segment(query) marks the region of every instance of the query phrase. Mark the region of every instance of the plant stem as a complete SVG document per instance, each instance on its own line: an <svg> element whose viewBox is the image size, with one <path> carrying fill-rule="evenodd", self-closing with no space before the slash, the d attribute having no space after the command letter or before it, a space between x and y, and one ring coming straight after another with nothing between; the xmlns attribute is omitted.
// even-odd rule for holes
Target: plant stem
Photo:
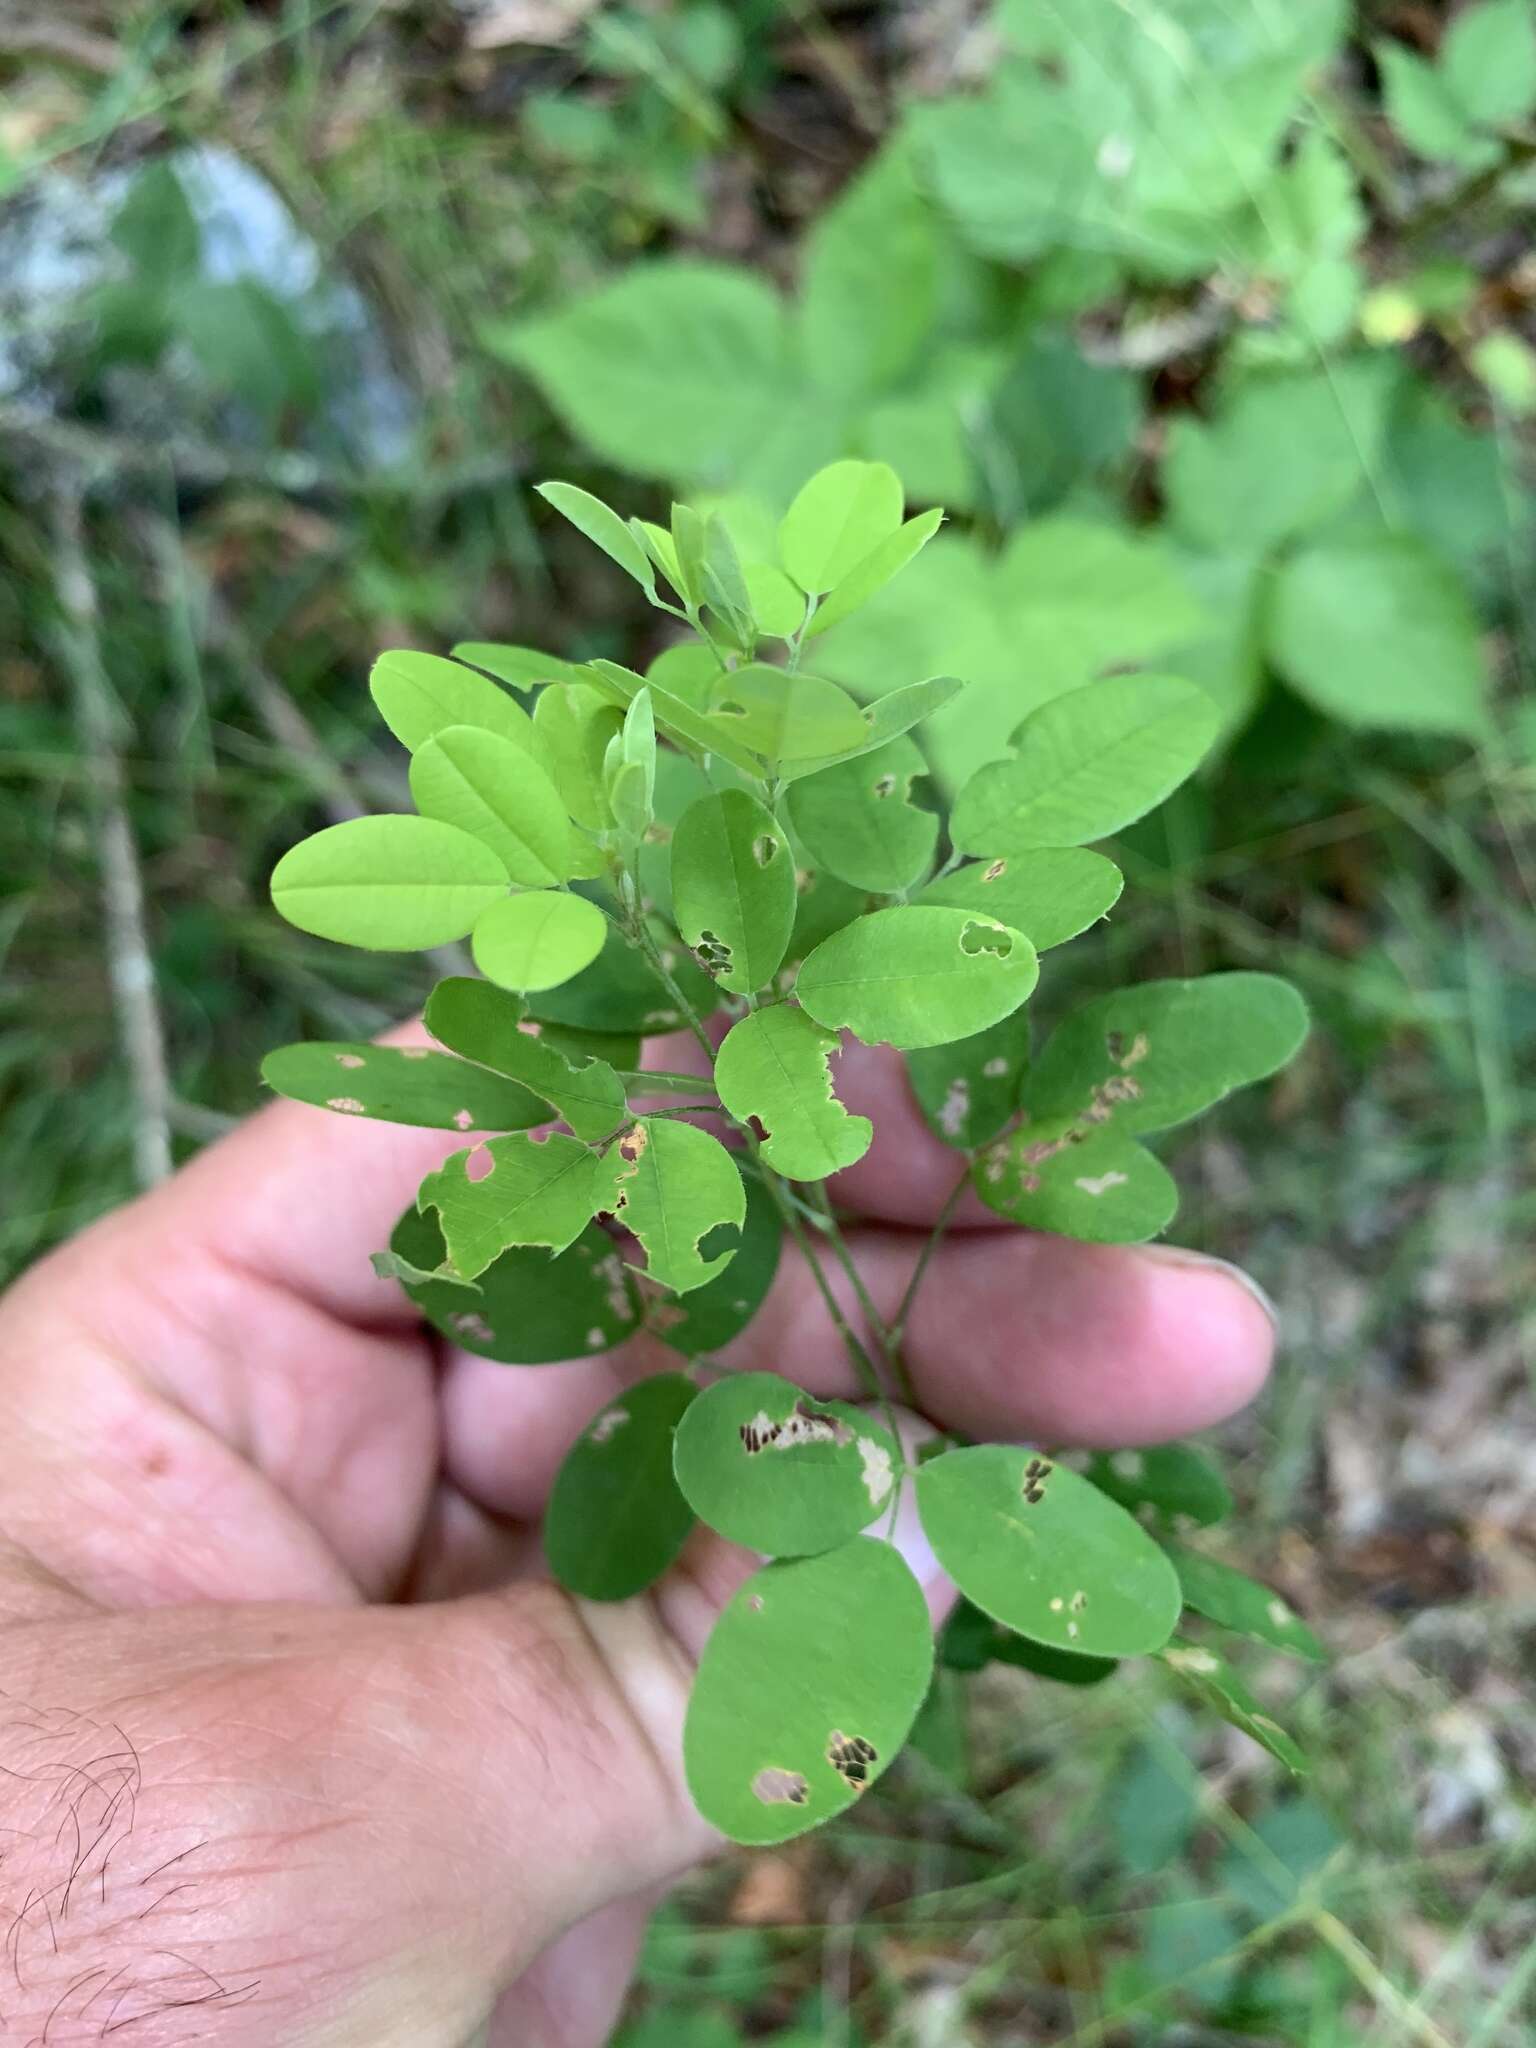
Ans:
<svg viewBox="0 0 1536 2048"><path fill-rule="evenodd" d="M968 1164L947 1195L916 1263L890 1327L891 1342L899 1349L904 1340L906 1329L916 1297L923 1279L946 1234L956 1209L970 1181L970 1168Z"/></svg>
<svg viewBox="0 0 1536 2048"><path fill-rule="evenodd" d="M779 1176L762 1163L758 1139L748 1131L747 1140L764 1185L801 1253L856 1371L871 1397L881 1404L890 1424L889 1400L874 1360L845 1315L832 1289L804 1224L787 1195Z"/></svg>
<svg viewBox="0 0 1536 2048"><path fill-rule="evenodd" d="M837 1261L848 1278L861 1308L874 1332L887 1366L901 1399L910 1406L916 1406L916 1396L909 1370L892 1331L878 1311L857 1265L847 1247L824 1184L817 1188L823 1220L823 1228Z"/></svg>

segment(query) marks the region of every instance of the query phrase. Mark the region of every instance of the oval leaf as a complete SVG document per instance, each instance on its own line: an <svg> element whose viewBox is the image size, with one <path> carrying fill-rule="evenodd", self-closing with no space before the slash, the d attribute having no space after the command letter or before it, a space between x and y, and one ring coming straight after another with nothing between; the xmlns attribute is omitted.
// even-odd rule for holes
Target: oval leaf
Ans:
<svg viewBox="0 0 1536 2048"><path fill-rule="evenodd" d="M817 595L831 590L883 543L889 542L901 527L904 504L901 480L887 464L849 459L836 462L817 472L799 491L779 527L779 552L784 568L804 592Z"/></svg>
<svg viewBox="0 0 1536 2048"><path fill-rule="evenodd" d="M1017 1013L973 1036L909 1053L906 1064L912 1090L931 1129L943 1143L970 1151L996 1137L1017 1113L1029 1062L1030 1040L1026 1021Z"/></svg>
<svg viewBox="0 0 1536 2048"><path fill-rule="evenodd" d="M1090 1460L1085 1472L1091 1481L1129 1510L1149 1510L1157 1520L1174 1525L1187 1521L1206 1527L1224 1520L1233 1510L1233 1498L1219 1470L1210 1459L1186 1443L1169 1444L1097 1454Z"/></svg>
<svg viewBox="0 0 1536 2048"><path fill-rule="evenodd" d="M1078 1119L1030 1120L987 1150L976 1162L972 1180L983 1200L998 1213L1023 1226L1091 1242L1140 1243L1158 1235L1172 1220L1178 1208L1178 1187L1164 1165L1134 1139L1111 1130L1086 1129Z"/></svg>
<svg viewBox="0 0 1536 2048"><path fill-rule="evenodd" d="M275 1049L262 1061L262 1080L281 1096L341 1113L409 1125L461 1131L509 1131L523 1129L547 1119L547 1106L526 1088L462 1059L425 1048L380 1046L367 1043L310 1042Z"/></svg>
<svg viewBox="0 0 1536 2048"><path fill-rule="evenodd" d="M951 702L966 687L958 679L942 675L889 693L861 710L866 729L862 740L826 755L797 760L782 767L782 780L799 779L869 752L901 736Z"/></svg>
<svg viewBox="0 0 1536 2048"><path fill-rule="evenodd" d="M1202 690L1176 677L1139 674L1103 679L1054 698L1028 717L1015 736L1016 759L985 764L966 784L955 803L950 828L953 844L967 852L998 856L1044 847L1073 846L1115 833L1163 801L1192 772L1216 738L1221 721L1216 705Z"/></svg>
<svg viewBox="0 0 1536 2048"><path fill-rule="evenodd" d="M970 864L928 884L920 893L919 902L979 911L1025 933L1039 953L1077 936L1109 911L1123 889L1123 875L1110 859L1086 848L1070 847L1038 850Z"/></svg>
<svg viewBox="0 0 1536 2048"><path fill-rule="evenodd" d="M797 1007L782 1003L750 1013L731 1028L718 1052L714 1080L722 1102L738 1120L757 1119L765 1132L762 1156L771 1168L791 1179L820 1180L856 1162L868 1149L874 1132L868 1119L850 1114L834 1094L829 1060L840 1050L838 1038Z"/></svg>
<svg viewBox="0 0 1536 2048"><path fill-rule="evenodd" d="M729 790L702 796L684 812L674 831L671 859L671 893L678 930L719 986L738 995L767 986L783 959L793 927L797 903L795 866L786 835L765 805L743 791Z"/></svg>
<svg viewBox="0 0 1536 2048"><path fill-rule="evenodd" d="M807 631L807 638L822 633L861 607L912 560L943 523L943 509L935 507L908 520L846 571L818 609Z"/></svg>
<svg viewBox="0 0 1536 2048"><path fill-rule="evenodd" d="M601 911L584 898L560 891L535 891L500 899L477 919L472 934L472 950L477 967L491 980L514 990L544 990L564 983L590 965L602 951L608 927Z"/></svg>
<svg viewBox="0 0 1536 2048"><path fill-rule="evenodd" d="M1313 1631L1276 1592L1229 1565L1169 1539L1164 1543L1180 1580L1185 1605L1225 1629L1319 1663L1326 1661L1326 1651Z"/></svg>
<svg viewBox="0 0 1536 2048"><path fill-rule="evenodd" d="M433 1036L453 1051L519 1083L543 1100L539 1116L528 1121L544 1121L551 1107L579 1139L596 1141L611 1135L625 1115L624 1089L612 1067L600 1058L570 1058L543 1038L540 1025L526 1021L521 999L494 984L467 977L450 977L437 985L425 1006L424 1022Z"/></svg>
<svg viewBox="0 0 1536 2048"><path fill-rule="evenodd" d="M922 1589L897 1552L882 1541L862 1536L820 1557L773 1564L746 1581L727 1606L706 1645L688 1711L683 1750L689 1788L702 1815L731 1839L744 1844L780 1843L843 1812L882 1774L907 1738L927 1690L934 1666L931 1629Z"/></svg>
<svg viewBox="0 0 1536 2048"><path fill-rule="evenodd" d="M654 1033L675 1030L687 1020L641 953L610 924L598 958L573 979L553 989L533 993L528 1008L536 1018L586 1031ZM654 927L661 958L688 1003L706 1013L714 1006L711 984L673 934Z"/></svg>
<svg viewBox="0 0 1536 2048"><path fill-rule="evenodd" d="M536 485L536 491L571 523L639 583L654 602L656 594L653 567L646 550L620 516L594 495L567 482L551 481Z"/></svg>
<svg viewBox="0 0 1536 2048"><path fill-rule="evenodd" d="M746 1209L738 1247L725 1269L704 1285L680 1297L658 1297L650 1306L646 1324L658 1337L687 1357L698 1357L717 1351L749 1325L768 1293L778 1270L784 1229L776 1204L760 1180L744 1175Z"/></svg>
<svg viewBox="0 0 1536 2048"><path fill-rule="evenodd" d="M891 1506L902 1458L894 1439L850 1403L819 1403L797 1386L773 1373L742 1373L721 1380L701 1396L676 1436L676 1480L699 1518L728 1540L778 1557L824 1552L848 1540Z"/></svg>
<svg viewBox="0 0 1536 2048"><path fill-rule="evenodd" d="M447 727L417 749L408 771L412 798L419 812L472 834L496 852L514 881L534 889L569 879L578 866L573 832L563 803L549 775L526 748L469 726Z"/></svg>
<svg viewBox="0 0 1536 2048"><path fill-rule="evenodd" d="M636 1290L615 1244L597 1225L591 1224L557 1257L540 1248L510 1247L480 1272L474 1291L448 1280L403 1281L405 1292L435 1328L468 1352L502 1363L529 1365L561 1363L607 1350L627 1340L640 1327L640 1306ZM411 1208L402 1215L390 1239L390 1252L420 1271L430 1274L447 1260L446 1246L436 1216Z"/></svg>
<svg viewBox="0 0 1536 2048"><path fill-rule="evenodd" d="M578 666L536 649L503 643L459 642L450 650L455 660L473 665L520 691L545 684L578 682L582 679Z"/></svg>
<svg viewBox="0 0 1536 2048"><path fill-rule="evenodd" d="M1151 1653L1168 1641L1182 1605L1177 1577L1166 1555L1132 1517L1080 1475L1025 1447L986 1445L947 1452L919 1467L916 1485L923 1528L941 1564L975 1606L1030 1640L1074 1654L1120 1657Z"/></svg>
<svg viewBox="0 0 1536 2048"><path fill-rule="evenodd" d="M364 817L331 826L301 842L281 858L270 881L273 904L290 924L318 936L374 950L418 950L462 939L488 907L505 897L510 878L497 853L467 833L437 820L405 816Z"/></svg>
<svg viewBox="0 0 1536 2048"><path fill-rule="evenodd" d="M693 1527L695 1518L677 1485L672 1469L674 1433L694 1400L696 1389L683 1374L665 1373L641 1381L602 1408L569 1451L555 1478L545 1515L545 1553L556 1581L580 1598L617 1602L636 1596L658 1580L675 1561Z"/></svg>
<svg viewBox="0 0 1536 2048"><path fill-rule="evenodd" d="M370 691L384 721L396 738L412 752L446 728L465 725L493 733L527 750L534 746L532 723L527 713L495 683L461 662L414 651L390 651L379 656L370 674Z"/></svg>
<svg viewBox="0 0 1536 2048"><path fill-rule="evenodd" d="M723 680L714 709L697 722L706 733L722 738L739 751L744 748L773 761L822 756L860 745L868 737L869 725L859 704L837 685L820 678L754 663L729 673Z"/></svg>
<svg viewBox="0 0 1536 2048"><path fill-rule="evenodd" d="M567 815L589 831L605 831L611 823L604 786L604 759L609 740L622 729L623 713L593 686L585 683L544 689L535 705L532 727Z"/></svg>
<svg viewBox="0 0 1536 2048"><path fill-rule="evenodd" d="M740 1172L730 1154L710 1133L687 1123L661 1118L640 1118L618 1140L604 1162L603 1206L639 1239L647 1254L646 1272L651 1279L679 1294L701 1286L730 1264L745 1214L746 1199Z"/></svg>
<svg viewBox="0 0 1536 2048"><path fill-rule="evenodd" d="M557 1133L537 1139L519 1133L452 1155L442 1168L422 1180L417 1206L436 1209L451 1265L461 1277L474 1280L510 1245L539 1245L562 1253L590 1223L598 1207L598 1159L579 1141ZM477 1177L469 1176L473 1161Z"/></svg>
<svg viewBox="0 0 1536 2048"><path fill-rule="evenodd" d="M821 943L801 965L795 991L805 1010L832 1029L848 1028L868 1044L888 1043L907 1050L974 1034L1013 1012L1030 995L1038 975L1037 955L1023 935L978 914L936 907L896 906L857 919Z"/></svg>
<svg viewBox="0 0 1536 2048"><path fill-rule="evenodd" d="M916 744L904 735L870 751L793 783L789 807L796 831L814 861L845 882L868 891L893 894L904 890L929 868L938 836L939 818L913 801L914 786L927 778L927 766Z"/></svg>

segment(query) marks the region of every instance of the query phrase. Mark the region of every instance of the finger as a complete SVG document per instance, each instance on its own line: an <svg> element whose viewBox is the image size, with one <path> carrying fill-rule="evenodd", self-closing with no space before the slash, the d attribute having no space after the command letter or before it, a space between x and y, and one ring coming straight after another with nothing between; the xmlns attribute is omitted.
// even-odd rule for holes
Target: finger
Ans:
<svg viewBox="0 0 1536 2048"><path fill-rule="evenodd" d="M654 1891L618 1902L574 1926L532 1965L498 2004L485 2038L484 2048L603 2048L617 2022L648 1919L662 1893Z"/></svg>
<svg viewBox="0 0 1536 2048"><path fill-rule="evenodd" d="M1248 1403L1264 1383L1273 1353L1274 1325L1256 1292L1231 1268L1171 1249L1102 1247L1021 1232L962 1234L943 1244L916 1296L903 1349L922 1411L941 1426L979 1437L1113 1448L1164 1440L1209 1427ZM442 1394L444 1462L453 1483L490 1512L530 1520L537 1517L564 1452L593 1414L634 1379L679 1364L676 1354L648 1338L604 1356L530 1371L456 1354L445 1365ZM780 1371L823 1397L852 1397L864 1392L819 1291L791 1247L759 1316L722 1357L731 1368ZM911 1276L920 1241L900 1232L859 1230L849 1244L879 1311L894 1316ZM825 1273L850 1324L862 1330L862 1319L842 1274L829 1264Z"/></svg>

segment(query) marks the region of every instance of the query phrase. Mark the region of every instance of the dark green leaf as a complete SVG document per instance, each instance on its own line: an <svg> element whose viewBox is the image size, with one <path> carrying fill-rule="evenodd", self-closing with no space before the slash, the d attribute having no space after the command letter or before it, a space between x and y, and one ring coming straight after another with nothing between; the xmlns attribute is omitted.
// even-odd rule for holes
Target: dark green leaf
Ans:
<svg viewBox="0 0 1536 2048"><path fill-rule="evenodd" d="M672 899L679 931L720 987L737 994L750 993L770 983L784 956L794 923L796 899L794 862L787 839L771 812L757 798L739 790L703 795L683 814L674 831L671 862Z"/></svg>
<svg viewBox="0 0 1536 2048"><path fill-rule="evenodd" d="M716 1353L750 1324L768 1293L778 1270L784 1229L777 1207L760 1179L745 1175L746 1211L737 1248L728 1265L710 1281L683 1296L660 1298L651 1303L647 1321L658 1336L685 1356L694 1357Z"/></svg>
<svg viewBox="0 0 1536 2048"><path fill-rule="evenodd" d="M917 746L904 735L864 754L794 782L789 805L797 833L813 861L855 887L872 892L894 894L905 890L929 868L940 823L935 813L914 802L914 786L925 780L928 768Z"/></svg>
<svg viewBox="0 0 1536 2048"><path fill-rule="evenodd" d="M1159 1521L1178 1527L1188 1521L1205 1527L1220 1522L1232 1512L1232 1496L1222 1476L1211 1460L1188 1444L1174 1443L1096 1454L1086 1468L1091 1481L1130 1510L1149 1509Z"/></svg>
<svg viewBox="0 0 1536 2048"><path fill-rule="evenodd" d="M1224 1563L1167 1538L1163 1543L1178 1573L1186 1606L1226 1629L1315 1662L1326 1662L1326 1652L1315 1634L1273 1590Z"/></svg>
<svg viewBox="0 0 1536 2048"><path fill-rule="evenodd" d="M309 1042L276 1049L262 1061L262 1080L279 1095L338 1112L396 1123L462 1131L503 1131L523 1129L546 1120L546 1106L524 1086L458 1058L425 1048L380 1046L367 1043Z"/></svg>
<svg viewBox="0 0 1536 2048"><path fill-rule="evenodd" d="M556 1580L571 1593L598 1602L634 1598L660 1578L676 1559L694 1525L694 1516L678 1487L672 1471L674 1433L697 1393L684 1374L666 1373L642 1380L602 1408L569 1451L554 1481L545 1515L545 1552Z"/></svg>

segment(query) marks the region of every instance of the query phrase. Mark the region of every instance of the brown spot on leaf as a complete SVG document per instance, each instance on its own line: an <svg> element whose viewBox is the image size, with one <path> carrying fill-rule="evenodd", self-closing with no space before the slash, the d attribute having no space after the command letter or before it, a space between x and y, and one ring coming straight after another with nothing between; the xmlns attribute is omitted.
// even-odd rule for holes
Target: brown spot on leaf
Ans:
<svg viewBox="0 0 1536 2048"><path fill-rule="evenodd" d="M1021 1488L1022 1496L1027 1504L1038 1504L1044 1500L1046 1485L1055 1468L1050 1461L1033 1456L1026 1467Z"/></svg>
<svg viewBox="0 0 1536 2048"><path fill-rule="evenodd" d="M808 1781L799 1773L771 1766L759 1771L751 1782L752 1794L761 1802L768 1805L787 1804L802 1806L807 1803L809 1795Z"/></svg>
<svg viewBox="0 0 1536 2048"><path fill-rule="evenodd" d="M739 1434L749 1456L767 1450L787 1450L819 1443L830 1443L840 1448L853 1442L853 1430L836 1415L814 1409L806 1400L800 1400L786 1420L777 1422L763 1410L749 1422L740 1425Z"/></svg>
<svg viewBox="0 0 1536 2048"><path fill-rule="evenodd" d="M878 1751L862 1736L848 1736L835 1729L830 1734L827 1756L834 1769L855 1789L862 1791L869 1781L870 1768L878 1759Z"/></svg>
<svg viewBox="0 0 1536 2048"><path fill-rule="evenodd" d="M983 883L990 883L1001 878L1006 873L1008 864L1006 859L1001 858L991 862L984 872L982 878Z"/></svg>

